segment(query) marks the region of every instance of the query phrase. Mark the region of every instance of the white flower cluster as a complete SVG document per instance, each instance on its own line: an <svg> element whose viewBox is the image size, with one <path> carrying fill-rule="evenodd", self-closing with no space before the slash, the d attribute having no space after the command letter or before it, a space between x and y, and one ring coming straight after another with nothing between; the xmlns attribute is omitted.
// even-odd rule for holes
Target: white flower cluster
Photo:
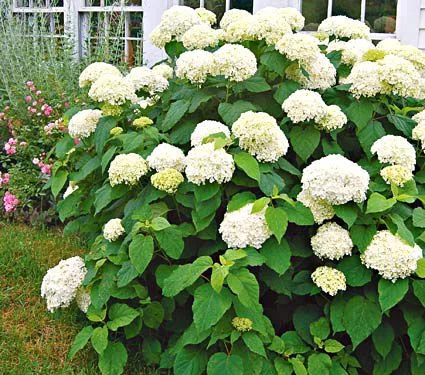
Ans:
<svg viewBox="0 0 425 375"><path fill-rule="evenodd" d="M416 153L414 147L404 137L391 135L386 135L374 142L371 148L371 154L377 154L378 159L382 163L387 163L393 165L399 165L403 166L412 172L415 168L416 160Z"/></svg>
<svg viewBox="0 0 425 375"><path fill-rule="evenodd" d="M297 196L297 200L302 203L305 207L309 208L313 216L314 220L317 224L322 224L325 220L332 219L335 214L333 207L329 202L323 199L318 199L312 196L310 192L303 189Z"/></svg>
<svg viewBox="0 0 425 375"><path fill-rule="evenodd" d="M296 61L300 62L302 64L306 64L311 63L316 60L318 55L321 53L318 44L318 40L312 36L307 34L286 34L277 42L275 47L282 55L286 56L289 60Z"/></svg>
<svg viewBox="0 0 425 375"><path fill-rule="evenodd" d="M412 117L413 120L417 122L418 125L412 130L412 137L413 139L421 142L422 151L423 150L425 150L425 111L421 111Z"/></svg>
<svg viewBox="0 0 425 375"><path fill-rule="evenodd" d="M282 156L286 154L289 147L289 143L285 135L278 125L276 119L268 114L263 112L256 113L252 111L242 113L238 120L233 123L232 128L233 133L239 140L239 145L241 149L245 150L262 162L275 162Z"/></svg>
<svg viewBox="0 0 425 375"><path fill-rule="evenodd" d="M248 204L238 210L226 213L222 222L219 228L219 232L222 236L223 241L227 244L229 248L243 248L251 246L257 249L261 248L262 245L272 234L266 222L265 213L266 208L259 212L252 213L253 204Z"/></svg>
<svg viewBox="0 0 425 375"><path fill-rule="evenodd" d="M332 222L328 222L319 227L317 233L311 239L311 244L314 254L321 259L339 260L346 255L351 255L353 244L348 231L336 223Z"/></svg>
<svg viewBox="0 0 425 375"><path fill-rule="evenodd" d="M339 205L344 204L350 201L363 202L366 198L366 194L370 178L368 173L357 164L340 155L335 154L331 154L313 162L303 170L302 179L302 190L307 192L315 199L324 200L333 205Z"/></svg>
<svg viewBox="0 0 425 375"><path fill-rule="evenodd" d="M122 183L132 185L136 184L140 178L148 172L148 165L146 161L139 155L134 153L125 154L117 155L111 163L109 169L109 178L111 186L114 186Z"/></svg>
<svg viewBox="0 0 425 375"><path fill-rule="evenodd" d="M194 50L182 53L179 57L176 62L176 76L181 79L188 79L191 83L196 84L200 84L206 81L207 77L213 73L214 63L214 57L213 53L201 50Z"/></svg>
<svg viewBox="0 0 425 375"><path fill-rule="evenodd" d="M116 218L108 221L105 225L103 230L103 234L104 238L110 242L115 241L122 235L126 232L122 225L121 220L122 219Z"/></svg>
<svg viewBox="0 0 425 375"><path fill-rule="evenodd" d="M312 273L311 277L314 283L324 292L334 297L340 290L342 291L346 290L346 279L344 273L334 268L329 267L325 266L320 266Z"/></svg>
<svg viewBox="0 0 425 375"><path fill-rule="evenodd" d="M185 156L182 150L179 148L166 143L162 143L155 147L151 154L148 156L147 161L150 169L154 169L158 172L165 169L171 168L176 170L180 172L184 170L185 166Z"/></svg>
<svg viewBox="0 0 425 375"><path fill-rule="evenodd" d="M166 63L160 63L162 64L155 65L152 69L153 72L162 76L166 79L168 80L172 78L173 78L174 71L172 67Z"/></svg>
<svg viewBox="0 0 425 375"><path fill-rule="evenodd" d="M284 35L288 34L292 34L292 30L290 24L287 22L285 17L282 12L279 12L279 8L274 8L271 7L262 9L253 16L253 20L252 27L254 31L254 35L256 39L263 40L269 45L273 45L277 43Z"/></svg>
<svg viewBox="0 0 425 375"><path fill-rule="evenodd" d="M232 9L225 12L220 22L220 27L224 30L226 30L229 25L243 18L250 18L252 15L248 11L239 9Z"/></svg>
<svg viewBox="0 0 425 375"><path fill-rule="evenodd" d="M413 174L411 170L401 165L391 165L384 168L379 172L381 176L387 184L394 184L402 187L405 183L413 178Z"/></svg>
<svg viewBox="0 0 425 375"><path fill-rule="evenodd" d="M83 313L87 313L89 307L91 303L90 290L87 289L83 287L80 287L77 291L76 297L75 297L77 305L79 308Z"/></svg>
<svg viewBox="0 0 425 375"><path fill-rule="evenodd" d="M66 190L63 195L63 199L65 199L77 190L79 189L79 187L75 182L71 181L70 181L68 186Z"/></svg>
<svg viewBox="0 0 425 375"><path fill-rule="evenodd" d="M155 188L159 190L164 191L170 194L174 194L177 190L180 184L184 182L184 177L180 172L175 169L171 168L167 168L160 171L156 173L151 176L151 183Z"/></svg>
<svg viewBox="0 0 425 375"><path fill-rule="evenodd" d="M231 134L229 128L224 124L220 122L216 121L209 120L205 120L197 124L194 130L191 135L191 143L192 147L198 146L202 144L204 139L214 134L223 133L226 138L230 138Z"/></svg>
<svg viewBox="0 0 425 375"><path fill-rule="evenodd" d="M341 60L343 64L349 65L353 65L358 62L361 61L364 54L367 51L374 48L373 44L370 40L362 39L352 39L346 42L337 40L330 42L327 48L327 53L330 53L334 51L342 51Z"/></svg>
<svg viewBox="0 0 425 375"><path fill-rule="evenodd" d="M361 256L361 260L366 267L376 270L384 278L394 282L398 279L402 279L407 277L416 271L417 267L417 261L422 258L422 250L417 244L413 247L402 241L398 236L394 235L389 230L383 230L376 233L366 250Z"/></svg>
<svg viewBox="0 0 425 375"><path fill-rule="evenodd" d="M326 35L332 36L338 39L365 39L369 40L371 39L369 27L364 23L360 21L349 18L345 16L334 16L326 19L320 24L318 28L318 32L328 34Z"/></svg>
<svg viewBox="0 0 425 375"><path fill-rule="evenodd" d="M203 7L201 8L196 8L195 11L198 16L201 20L203 22L212 25L216 24L217 20L215 13Z"/></svg>
<svg viewBox="0 0 425 375"><path fill-rule="evenodd" d="M192 27L182 36L181 40L185 48L189 50L198 49L203 49L208 47L212 47L216 46L219 42L222 35L222 31L220 30L213 29L210 25L205 23L201 23Z"/></svg>
<svg viewBox="0 0 425 375"><path fill-rule="evenodd" d="M147 67L136 67L131 69L130 73L124 78L133 84L135 91L143 90L151 95L165 91L168 87L168 80L161 74L154 71L154 70Z"/></svg>
<svg viewBox="0 0 425 375"><path fill-rule="evenodd" d="M96 131L97 125L99 121L102 116L102 111L98 110L86 109L88 110L83 110L75 114L70 120L68 126L69 135L73 138L86 138Z"/></svg>
<svg viewBox="0 0 425 375"><path fill-rule="evenodd" d="M104 74L97 79L92 85L90 89L88 94L90 98L98 102L104 102L108 103L112 105L119 105L123 104L127 101L134 103L136 102L137 98L133 84L128 80L119 76L115 75L108 74Z"/></svg>
<svg viewBox="0 0 425 375"><path fill-rule="evenodd" d="M241 42L249 40L256 40L256 34L255 21L254 17L250 13L248 17L241 17L236 19L232 22L227 25L225 29L224 27L222 37L225 41L230 43Z"/></svg>
<svg viewBox="0 0 425 375"><path fill-rule="evenodd" d="M232 156L223 149L215 149L214 143L207 143L195 147L190 150L186 158L186 167L185 171L188 181L198 185L202 185L208 182L212 183L217 182L220 184L231 181L235 168L234 162Z"/></svg>
<svg viewBox="0 0 425 375"><path fill-rule="evenodd" d="M347 123L347 117L337 105L333 105L327 106L318 92L302 89L291 94L283 103L281 106L293 123L297 123L307 121L313 121L318 129L329 132L342 127Z"/></svg>
<svg viewBox="0 0 425 375"><path fill-rule="evenodd" d="M61 261L54 267L48 270L43 279L41 287L41 296L46 299L48 311L53 312L59 308L68 307L75 298L78 290L81 286L87 271L85 267L84 261L80 256L76 256Z"/></svg>
<svg viewBox="0 0 425 375"><path fill-rule="evenodd" d="M379 71L379 65L375 62L368 61L364 61L354 65L349 75L345 80L345 83L351 83L350 91L354 97L359 98L363 96L368 97L372 97L377 95L383 90L383 86L381 82Z"/></svg>
<svg viewBox="0 0 425 375"><path fill-rule="evenodd" d="M82 72L79 77L79 87L85 87L93 83L101 76L105 74L116 75L114 76L122 77L120 71L113 65L102 62L96 62L87 66Z"/></svg>

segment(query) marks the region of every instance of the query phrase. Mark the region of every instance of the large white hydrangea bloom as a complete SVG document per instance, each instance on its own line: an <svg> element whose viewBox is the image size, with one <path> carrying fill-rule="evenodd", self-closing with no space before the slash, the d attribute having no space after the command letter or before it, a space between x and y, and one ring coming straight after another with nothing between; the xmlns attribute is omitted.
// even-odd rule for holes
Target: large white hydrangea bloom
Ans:
<svg viewBox="0 0 425 375"><path fill-rule="evenodd" d="M301 89L293 93L283 102L282 107L293 123L297 123L307 121L317 121L325 115L327 110L327 106L319 93L313 91Z"/></svg>
<svg viewBox="0 0 425 375"><path fill-rule="evenodd" d="M366 267L376 270L384 278L394 282L398 279L406 278L415 272L417 268L417 261L422 258L422 249L417 245L411 246L401 240L398 236L394 235L389 230L383 230L376 233L366 250L361 256L361 260Z"/></svg>
<svg viewBox="0 0 425 375"><path fill-rule="evenodd" d="M325 115L317 120L316 127L321 130L328 132L330 132L336 129L342 128L348 121L346 115L342 111L340 107L336 105L331 105L326 107Z"/></svg>
<svg viewBox="0 0 425 375"><path fill-rule="evenodd" d="M80 256L76 256L61 261L54 267L48 270L43 279L41 287L41 296L46 299L48 311L53 312L59 308L68 307L75 298L78 290L81 286L87 271L85 267L84 261Z"/></svg>
<svg viewBox="0 0 425 375"><path fill-rule="evenodd" d="M207 143L195 147L190 150L186 158L186 166L185 173L189 182L191 182L197 185L202 185L208 182L212 183L216 182L220 184L231 181L235 168L234 162L232 156L223 149L215 149L214 143Z"/></svg>
<svg viewBox="0 0 425 375"><path fill-rule="evenodd" d="M136 91L143 90L151 95L162 92L168 88L168 80L162 75L147 67L136 67L131 69L130 73L124 78L132 83Z"/></svg>
<svg viewBox="0 0 425 375"><path fill-rule="evenodd" d="M225 12L220 22L220 27L224 30L226 30L229 25L234 22L243 18L250 18L252 15L248 11L239 9L232 9Z"/></svg>
<svg viewBox="0 0 425 375"><path fill-rule="evenodd" d="M252 27L255 38L260 40L264 39L268 45L273 45L277 43L284 35L288 34L292 34L292 30L290 25L286 22L285 18L278 12L272 11L278 8L272 8L268 12L266 7L258 12L253 16L253 20Z"/></svg>
<svg viewBox="0 0 425 375"><path fill-rule="evenodd" d="M123 77L122 76L121 72L114 66L110 64L102 62L96 62L87 66L82 72L79 77L79 87L85 87L93 83L101 76L105 74L115 75L119 77Z"/></svg>
<svg viewBox="0 0 425 375"><path fill-rule="evenodd" d="M172 67L166 63L160 63L162 64L155 65L152 69L153 72L162 76L166 79L168 80L172 78L173 77L174 71Z"/></svg>
<svg viewBox="0 0 425 375"><path fill-rule="evenodd" d="M104 238L110 242L116 241L117 239L125 233L125 229L122 225L121 219L117 218L108 221L105 225L103 229L103 234Z"/></svg>
<svg viewBox="0 0 425 375"><path fill-rule="evenodd" d="M334 268L325 266L320 266L312 273L311 277L314 283L324 292L334 297L340 290L342 291L346 290L346 279L344 273Z"/></svg>
<svg viewBox="0 0 425 375"><path fill-rule="evenodd" d="M345 16L334 16L326 19L320 24L318 28L318 32L324 33L330 36L333 36L339 39L365 39L369 40L371 39L369 27L364 23L360 21L349 18Z"/></svg>
<svg viewBox="0 0 425 375"><path fill-rule="evenodd" d="M166 143L162 143L155 147L151 154L148 156L147 161L150 168L154 169L158 172L165 169L171 168L176 170L180 172L184 170L185 166L185 156L183 152L180 148L174 146Z"/></svg>
<svg viewBox="0 0 425 375"><path fill-rule="evenodd" d="M384 90L382 85L379 71L379 65L375 62L365 61L355 64L345 81L347 83L351 83L350 91L354 97L359 98L363 96L366 97L371 97L375 96Z"/></svg>
<svg viewBox="0 0 425 375"><path fill-rule="evenodd" d="M399 136L387 135L382 137L373 143L371 150L372 154L376 153L378 158L381 163L388 163L392 165L400 165L405 167L412 171L414 170L416 162L416 153L414 147L410 144L406 138Z"/></svg>
<svg viewBox="0 0 425 375"><path fill-rule="evenodd" d="M374 48L373 44L370 40L362 39L353 39L346 42L337 40L330 42L327 48L327 53L335 51L342 51L341 62L348 65L353 65L362 59L365 52L369 50Z"/></svg>
<svg viewBox="0 0 425 375"><path fill-rule="evenodd" d="M286 34L277 42L275 47L281 54L285 56L290 60L294 61L298 61L302 64L306 64L310 63L315 60L320 53L320 49L318 45L319 40L308 34L300 34Z"/></svg>
<svg viewBox="0 0 425 375"><path fill-rule="evenodd" d="M209 75L213 73L214 63L214 55L208 51L198 50L183 52L179 57L176 62L176 76L181 79L188 79L191 83L195 84L199 84L204 83Z"/></svg>
<svg viewBox="0 0 425 375"><path fill-rule="evenodd" d="M109 169L109 178L111 186L113 186L124 183L124 184L133 185L137 183L142 176L148 172L148 165L146 161L139 155L134 153L125 154L117 155L111 163Z"/></svg>
<svg viewBox="0 0 425 375"><path fill-rule="evenodd" d="M203 140L213 134L223 133L227 137L225 138L230 138L231 135L228 126L220 122L211 120L204 120L196 125L194 130L191 135L191 143L192 147L198 146L202 144Z"/></svg>
<svg viewBox="0 0 425 375"><path fill-rule="evenodd" d="M338 260L347 255L351 255L353 244L348 231L336 223L332 222L328 222L319 227L316 234L311 239L311 245L315 255L322 259Z"/></svg>
<svg viewBox="0 0 425 375"><path fill-rule="evenodd" d="M68 126L69 135L73 138L86 138L96 131L97 125L99 121L102 116L102 111L98 110L89 109L83 110L75 114L70 120Z"/></svg>
<svg viewBox="0 0 425 375"><path fill-rule="evenodd" d="M256 19L251 15L248 17L243 17L232 22L224 29L222 37L225 41L230 43L241 42L249 40L253 40L256 39Z"/></svg>
<svg viewBox="0 0 425 375"><path fill-rule="evenodd" d="M335 214L333 207L329 202L323 199L318 199L312 196L308 190L303 190L297 195L297 200L302 203L305 207L309 208L313 216L314 220L317 224L322 224L326 220L332 219Z"/></svg>
<svg viewBox="0 0 425 375"><path fill-rule="evenodd" d="M289 147L289 143L285 135L278 125L276 119L268 114L263 112L256 113L252 111L242 113L238 120L233 123L232 128L232 132L239 140L239 145L242 149L247 151L261 162L275 162L282 156L286 154Z"/></svg>
<svg viewBox="0 0 425 375"><path fill-rule="evenodd" d="M208 24L202 23L203 24L196 25L191 28L182 36L181 40L185 48L189 50L198 49L203 49L208 47L212 47L216 46L219 42L222 35L222 31L214 29Z"/></svg>
<svg viewBox="0 0 425 375"><path fill-rule="evenodd" d="M250 246L259 249L262 245L272 234L266 222L265 213L266 208L259 212L252 213L253 204L248 204L243 207L235 211L227 212L219 228L219 232L229 248L244 248Z"/></svg>
<svg viewBox="0 0 425 375"><path fill-rule="evenodd" d="M108 103L112 105L119 105L123 104L127 101L134 103L136 102L137 98L133 84L129 81L119 76L108 74L104 74L95 81L92 85L88 93L89 97L95 101L100 102L104 102Z"/></svg>
<svg viewBox="0 0 425 375"><path fill-rule="evenodd" d="M412 137L413 139L421 142L422 151L423 150L425 150L425 111L421 111L412 117L413 120L417 122L418 125L412 130Z"/></svg>
<svg viewBox="0 0 425 375"><path fill-rule="evenodd" d="M314 199L321 199L326 201L333 205L339 205L344 204L350 201L360 202L365 201L370 177L366 170L362 168L357 164L340 155L335 154L331 154L313 162L304 169L301 181L303 190L308 191Z"/></svg>

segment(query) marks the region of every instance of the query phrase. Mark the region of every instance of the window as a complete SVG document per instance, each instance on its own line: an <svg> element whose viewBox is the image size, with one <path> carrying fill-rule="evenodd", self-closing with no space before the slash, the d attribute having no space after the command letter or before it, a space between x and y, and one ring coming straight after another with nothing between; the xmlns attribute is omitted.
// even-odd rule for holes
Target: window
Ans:
<svg viewBox="0 0 425 375"><path fill-rule="evenodd" d="M396 28L396 22L397 0L302 0L301 10L306 19L306 23L305 30L310 31L317 30L318 25L327 17L338 15L344 15L354 19L358 19L366 23L370 28L373 35L374 39L382 39L389 36L394 35Z"/></svg>
<svg viewBox="0 0 425 375"><path fill-rule="evenodd" d="M254 0L184 0L183 3L184 5L189 6L193 8L204 7L209 10L213 12L217 15L217 19L220 20L226 10L233 9L233 8L242 9L252 12L253 10L253 6Z"/></svg>

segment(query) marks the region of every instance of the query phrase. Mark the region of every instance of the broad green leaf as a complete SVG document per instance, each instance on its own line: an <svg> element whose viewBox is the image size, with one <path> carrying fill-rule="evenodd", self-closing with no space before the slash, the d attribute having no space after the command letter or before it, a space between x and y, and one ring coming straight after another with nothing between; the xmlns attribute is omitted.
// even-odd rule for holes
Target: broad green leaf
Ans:
<svg viewBox="0 0 425 375"><path fill-rule="evenodd" d="M132 263L129 261L123 263L122 268L118 271L117 276L117 286L119 287L123 287L127 285L139 275L139 273Z"/></svg>
<svg viewBox="0 0 425 375"><path fill-rule="evenodd" d="M51 190L54 197L56 198L56 197L64 186L67 180L68 175L67 171L63 169L59 169L51 178Z"/></svg>
<svg viewBox="0 0 425 375"><path fill-rule="evenodd" d="M274 360L274 365L278 375L291 375L293 372L293 367L289 361L284 359L280 357L276 357Z"/></svg>
<svg viewBox="0 0 425 375"><path fill-rule="evenodd" d="M308 358L308 370L309 374L329 375L332 367L332 361L328 354L321 353L312 353Z"/></svg>
<svg viewBox="0 0 425 375"><path fill-rule="evenodd" d="M344 308L347 301L345 297L346 296L339 294L341 295L338 295L334 298L333 299L330 304L330 319L332 326L333 331L334 333L341 332L345 330L343 323Z"/></svg>
<svg viewBox="0 0 425 375"><path fill-rule="evenodd" d="M262 54L260 58L261 64L265 65L269 70L279 74L282 78L285 74L285 70L293 63L277 51L273 50L274 51L268 51ZM280 87L284 87L288 82L286 79Z"/></svg>
<svg viewBox="0 0 425 375"><path fill-rule="evenodd" d="M356 133L361 146L364 151L368 157L372 156L370 151L371 147L375 141L381 138L386 134L385 130L380 122L376 121L370 121L369 124L361 129L358 127Z"/></svg>
<svg viewBox="0 0 425 375"><path fill-rule="evenodd" d="M95 201L94 205L95 209L95 215L100 212L114 200L120 198L128 192L128 188L125 184L112 187L108 182L105 184L95 192Z"/></svg>
<svg viewBox="0 0 425 375"><path fill-rule="evenodd" d="M209 184L201 185L195 185L194 188L194 192L196 201L199 202L208 201L220 192L220 185L217 183L207 183Z"/></svg>
<svg viewBox="0 0 425 375"><path fill-rule="evenodd" d="M131 323L140 313L126 304L119 303L115 303L109 308L108 315L110 319L107 324L109 329L113 331L117 331L119 327L123 327Z"/></svg>
<svg viewBox="0 0 425 375"><path fill-rule="evenodd" d="M216 353L210 357L207 367L207 375L229 375L242 374L244 371L243 362L241 357L234 354L228 355L225 353L219 352L221 353Z"/></svg>
<svg viewBox="0 0 425 375"><path fill-rule="evenodd" d="M391 350L390 354L380 361L376 362L373 371L373 375L394 374L399 367L401 363L402 359L402 350L399 344L393 341Z"/></svg>
<svg viewBox="0 0 425 375"><path fill-rule="evenodd" d="M413 283L413 290L415 295L423 306L424 308L425 306L425 280L414 280Z"/></svg>
<svg viewBox="0 0 425 375"><path fill-rule="evenodd" d="M106 325L104 326L95 328L92 334L91 338L91 342L93 346L93 347L100 356L108 346L108 329Z"/></svg>
<svg viewBox="0 0 425 375"><path fill-rule="evenodd" d="M153 238L150 236L136 235L133 239L129 246L129 255L131 262L138 272L139 274L143 273L150 262L152 260L154 248Z"/></svg>
<svg viewBox="0 0 425 375"><path fill-rule="evenodd" d="M101 161L101 165L102 173L104 173L107 167L113 156L114 156L117 149L117 148L118 147L114 146L110 148L109 148L102 157Z"/></svg>
<svg viewBox="0 0 425 375"><path fill-rule="evenodd" d="M417 207L413 211L413 225L416 227L421 228L425 228L425 209Z"/></svg>
<svg viewBox="0 0 425 375"><path fill-rule="evenodd" d="M174 40L165 44L164 48L168 56L173 60L178 57L184 52L186 51L185 47L184 47L182 42Z"/></svg>
<svg viewBox="0 0 425 375"><path fill-rule="evenodd" d="M351 228L358 216L358 211L356 205L346 204L344 205L339 205L333 206L334 209L337 216L343 220L348 226L348 228Z"/></svg>
<svg viewBox="0 0 425 375"><path fill-rule="evenodd" d="M121 342L114 342L116 343L109 342L108 346L103 353L99 358L99 367L103 375L121 375L127 362L128 355L126 350L124 346Z"/></svg>
<svg viewBox="0 0 425 375"><path fill-rule="evenodd" d="M414 247L415 243L414 237L410 230L406 227L405 220L400 215L396 214L390 214L389 217L393 223L397 226L397 234L405 241L410 245Z"/></svg>
<svg viewBox="0 0 425 375"><path fill-rule="evenodd" d="M163 217L159 216L161 217L155 217L152 221L151 226L154 231L160 231L167 228L171 226L167 219Z"/></svg>
<svg viewBox="0 0 425 375"><path fill-rule="evenodd" d="M221 292L225 278L226 278L229 272L229 267L224 265L215 264L211 275L211 285L216 292L219 293Z"/></svg>
<svg viewBox="0 0 425 375"><path fill-rule="evenodd" d="M300 359L296 358L290 358L289 361L292 365L295 373L295 375L307 375L307 370L304 365L304 364Z"/></svg>
<svg viewBox="0 0 425 375"><path fill-rule="evenodd" d="M174 362L173 370L175 375L199 375L203 374L207 365L208 359L207 352L203 348L199 347L195 348L188 348L184 348L178 352Z"/></svg>
<svg viewBox="0 0 425 375"><path fill-rule="evenodd" d="M157 301L152 301L143 311L143 321L146 326L153 329L158 329L158 328L163 321L164 319L164 313L165 315L164 309L161 303Z"/></svg>
<svg viewBox="0 0 425 375"><path fill-rule="evenodd" d="M259 165L257 161L254 157L249 154L245 152L242 152L235 155L234 156L234 160L237 166L242 170L251 178L259 182L260 180L260 172Z"/></svg>
<svg viewBox="0 0 425 375"><path fill-rule="evenodd" d="M256 277L245 268L231 270L231 271L227 277L227 282L229 286L233 293L237 295L239 300L244 306L252 308L258 305L259 299L259 286Z"/></svg>
<svg viewBox="0 0 425 375"><path fill-rule="evenodd" d="M395 337L393 328L389 322L382 322L380 326L373 332L372 336L372 340L374 344L375 348L380 355L384 358L390 353L393 342Z"/></svg>
<svg viewBox="0 0 425 375"><path fill-rule="evenodd" d="M173 259L179 259L184 249L184 243L181 231L176 227L172 226L158 232L155 232L155 236L159 243L160 247L167 255Z"/></svg>
<svg viewBox="0 0 425 375"><path fill-rule="evenodd" d="M250 331L242 334L242 338L247 347L253 352L267 358L263 343L259 336L254 331Z"/></svg>
<svg viewBox="0 0 425 375"><path fill-rule="evenodd" d="M246 90L250 92L257 93L267 92L267 91L271 90L271 87L267 82L264 77L256 75L255 75L241 82L234 86L233 90L236 92L241 92L244 90Z"/></svg>
<svg viewBox="0 0 425 375"><path fill-rule="evenodd" d="M275 99L281 106L285 100L293 93L301 88L301 86L299 83L289 80L285 80L284 83L280 84L277 89L273 96L274 100Z"/></svg>
<svg viewBox="0 0 425 375"><path fill-rule="evenodd" d="M314 219L312 214L309 208L305 207L302 203L297 201L294 206L290 205L290 204L285 202L284 207L285 205L285 210L287 214L289 222L294 223L301 226L309 226L314 224Z"/></svg>
<svg viewBox="0 0 425 375"><path fill-rule="evenodd" d="M367 202L367 208L366 213L373 213L382 212L387 210L393 207L396 203L397 202L395 198L386 199L383 195L380 194L375 192L376 193L372 193Z"/></svg>
<svg viewBox="0 0 425 375"><path fill-rule="evenodd" d="M67 133L63 138L56 143L55 150L55 154L59 160L60 159L63 158L66 154L68 152L74 147L75 147L74 139L72 139Z"/></svg>
<svg viewBox="0 0 425 375"><path fill-rule="evenodd" d="M231 125L239 118L242 113L249 111L256 111L257 107L250 102L241 100L239 100L232 104L228 103L221 103L218 108L218 112L221 117L227 125Z"/></svg>
<svg viewBox="0 0 425 375"><path fill-rule="evenodd" d="M154 365L159 363L160 361L161 350L161 346L160 342L156 339L148 336L143 338L142 347L142 352L144 361L149 365Z"/></svg>
<svg viewBox="0 0 425 375"><path fill-rule="evenodd" d="M260 176L260 180L259 185L260 189L265 195L269 196L273 196L273 190L274 192L277 188L277 193L283 190L285 186L285 183L283 179L280 175L275 172L271 171L273 172L265 173L261 173Z"/></svg>
<svg viewBox="0 0 425 375"><path fill-rule="evenodd" d="M220 293L218 293L212 288L210 284L204 284L196 289L194 295L194 301L192 306L194 323L199 331L204 331L217 323L231 306L232 302L232 298L228 289L222 289Z"/></svg>
<svg viewBox="0 0 425 375"><path fill-rule="evenodd" d="M350 236L353 242L358 248L360 252L364 252L371 241L373 237L377 231L376 227L373 225L368 226L358 225L353 225L350 229Z"/></svg>
<svg viewBox="0 0 425 375"><path fill-rule="evenodd" d="M382 316L380 308L377 304L361 296L354 296L346 303L344 308L343 323L347 332L351 339L353 344L353 348L355 348L368 337L372 334L375 329L380 325Z"/></svg>
<svg viewBox="0 0 425 375"><path fill-rule="evenodd" d="M425 278L425 258L422 258L418 260L417 265L416 273L418 277L423 278Z"/></svg>
<svg viewBox="0 0 425 375"><path fill-rule="evenodd" d="M252 214L257 213L261 211L269 204L271 199L267 197L263 197L261 198L256 200L253 205L252 208L251 212Z"/></svg>
<svg viewBox="0 0 425 375"><path fill-rule="evenodd" d="M117 126L117 119L111 116L107 116L100 119L95 131L94 137L94 141L96 149L97 155L101 155L106 142L110 136L110 130Z"/></svg>
<svg viewBox="0 0 425 375"><path fill-rule="evenodd" d="M291 251L288 243L284 238L280 244L274 239L268 239L263 245L260 251L266 260L266 265L280 275L283 275L289 268L291 264Z"/></svg>
<svg viewBox="0 0 425 375"><path fill-rule="evenodd" d="M244 192L233 195L227 207L227 212L231 212L239 209L246 205L246 204L254 202L256 198L254 194L251 192Z"/></svg>
<svg viewBox="0 0 425 375"><path fill-rule="evenodd" d="M190 99L183 99L174 102L171 104L169 109L163 121L159 127L161 131L166 132L173 128L182 118L185 114L189 108L190 104Z"/></svg>
<svg viewBox="0 0 425 375"><path fill-rule="evenodd" d="M381 306L382 312L384 312L390 309L399 303L403 299L407 292L409 288L409 279L399 279L394 283L388 280L381 278L378 283L379 302Z"/></svg>
<svg viewBox="0 0 425 375"><path fill-rule="evenodd" d="M371 101L365 98L360 99L354 102L348 107L347 111L347 115L349 119L356 125L359 130L361 130L367 126L370 120L372 120L373 114L373 105Z"/></svg>
<svg viewBox="0 0 425 375"><path fill-rule="evenodd" d="M291 145L296 153L303 161L307 161L310 156L311 156L318 146L320 142L320 131L315 128L310 126L303 129L302 127L298 126L294 126L289 134Z"/></svg>
<svg viewBox="0 0 425 375"><path fill-rule="evenodd" d="M313 337L317 337L321 339L322 340L324 340L329 336L330 332L330 328L329 321L324 317L322 317L315 321L310 324L310 332Z"/></svg>
<svg viewBox="0 0 425 375"><path fill-rule="evenodd" d="M76 172L71 174L69 177L70 180L77 182L85 179L92 173L101 166L101 161L99 157L100 156L96 156L92 158L91 158Z"/></svg>
<svg viewBox="0 0 425 375"><path fill-rule="evenodd" d="M267 207L265 217L266 221L269 228L276 238L280 244L282 238L286 231L288 223L287 215L284 209L280 207L274 208L276 207Z"/></svg>
<svg viewBox="0 0 425 375"><path fill-rule="evenodd" d="M176 295L186 288L193 284L200 276L204 272L208 269L212 267L213 263L211 258L207 256L202 256L197 259L191 264L181 265L174 271L172 273L169 277L165 279L163 290L163 295L167 297L172 297Z"/></svg>
<svg viewBox="0 0 425 375"><path fill-rule="evenodd" d="M410 138L412 137L412 129L417 125L415 121L408 117L396 114L388 114L387 117L390 123L391 123L407 137Z"/></svg>
<svg viewBox="0 0 425 375"><path fill-rule="evenodd" d="M346 280L347 285L354 287L362 286L367 284L371 281L372 275L372 271L364 266L361 261L359 255L354 255L349 257L345 257L341 260L337 266L337 269L344 273Z"/></svg>
<svg viewBox="0 0 425 375"><path fill-rule="evenodd" d="M293 314L293 324L295 329L298 334L303 340L313 346L313 339L310 333L310 324L316 321L323 315L320 309L316 305L310 304L304 304L297 307ZM308 282L310 283L311 277L309 273L305 272ZM309 291L312 287L308 284L307 284Z"/></svg>
<svg viewBox="0 0 425 375"><path fill-rule="evenodd" d="M86 344L87 344L91 337L93 332L93 327L91 326L86 326L77 334L71 346L71 348L68 355L69 359L72 360L77 352L83 348L84 348Z"/></svg>
<svg viewBox="0 0 425 375"><path fill-rule="evenodd" d="M289 356L293 354L301 354L306 353L311 350L304 342L295 331L286 331L281 337L285 345L285 356Z"/></svg>
<svg viewBox="0 0 425 375"><path fill-rule="evenodd" d="M329 339L324 342L324 348L327 353L337 353L344 349L344 345L339 342L339 341L333 339Z"/></svg>

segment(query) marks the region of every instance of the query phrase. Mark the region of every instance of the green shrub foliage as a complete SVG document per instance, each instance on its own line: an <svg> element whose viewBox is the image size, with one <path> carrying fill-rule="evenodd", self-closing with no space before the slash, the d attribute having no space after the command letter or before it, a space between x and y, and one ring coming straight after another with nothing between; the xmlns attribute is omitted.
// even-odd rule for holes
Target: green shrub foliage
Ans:
<svg viewBox="0 0 425 375"><path fill-rule="evenodd" d="M301 58L289 57L272 44L254 38L236 41L254 54L258 69L248 77L238 82L229 75L210 72L200 82L192 83L178 72L185 47L171 37L165 46L173 69L177 61L177 76L169 79L168 89L154 93L154 106L116 103L114 108L92 93L90 107L104 110L95 131L76 145L69 135L57 144L52 188L57 195L71 181L76 190L58 203L59 216L66 222L66 233L79 232L87 237L91 248L85 259L87 271L83 284L90 292L91 303L87 312L88 325L76 337L70 356L90 342L99 355L99 366L103 374L120 374L132 353L140 353L146 363L181 374L421 374L425 373L425 264L422 258L425 190L424 158L420 142L411 130L421 124L421 117L410 118L423 109L422 94L395 89L396 84L382 82L382 87L371 96L357 95L353 83L343 79L363 61L347 63L343 53L319 43L321 55L334 65L339 83L315 90L324 103L310 98L311 92L300 91L311 76ZM205 145L211 158L202 166L214 176L200 184L193 172L194 149ZM343 126L331 127L311 116L321 106L339 106ZM197 147L191 137L198 124L206 120L222 122L230 132L222 131L201 138ZM160 143L171 144L188 155L179 171L179 152L167 148L160 158L149 158ZM371 48L369 61L373 66L393 55ZM288 78L288 68L301 68L297 81ZM139 100L149 97L149 88L138 86ZM278 127L261 128L271 117L276 118ZM253 134L252 138L243 138L251 120ZM223 41L205 50L214 52L223 45ZM300 192L313 194L312 200L302 199ZM397 84L408 87L407 77ZM117 155L136 154L125 160ZM307 113L306 119L296 120L301 113ZM264 113L259 123L254 113ZM235 63L237 75L243 69ZM242 120L242 131L235 125ZM271 144L271 151L261 154Z"/></svg>

